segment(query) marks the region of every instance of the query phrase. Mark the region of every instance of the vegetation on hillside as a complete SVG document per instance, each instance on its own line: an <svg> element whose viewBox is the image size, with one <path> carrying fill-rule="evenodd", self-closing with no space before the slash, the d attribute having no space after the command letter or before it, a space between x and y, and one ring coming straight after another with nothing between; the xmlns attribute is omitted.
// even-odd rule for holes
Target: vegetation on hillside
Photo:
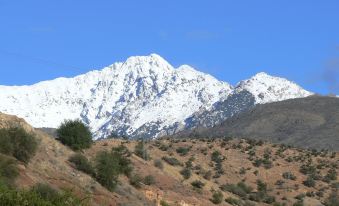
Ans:
<svg viewBox="0 0 339 206"><path fill-rule="evenodd" d="M63 144L68 146L74 150L79 150L89 148L93 142L92 137L90 130L82 121L78 120L66 120L65 122L60 125L56 132L57 134L58 140Z"/></svg>

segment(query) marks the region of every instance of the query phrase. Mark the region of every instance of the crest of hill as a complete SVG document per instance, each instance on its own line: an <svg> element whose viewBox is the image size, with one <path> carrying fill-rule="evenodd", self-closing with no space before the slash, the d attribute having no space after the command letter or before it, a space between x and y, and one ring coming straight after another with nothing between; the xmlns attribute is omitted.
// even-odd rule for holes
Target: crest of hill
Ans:
<svg viewBox="0 0 339 206"><path fill-rule="evenodd" d="M212 128L197 129L188 134L181 134L181 136L189 135L194 136L222 137L226 136L261 139L277 143L282 143L305 148L338 150L339 146L339 99L334 97L320 96L312 96L305 98L300 98L265 104L255 106L254 108L233 117Z"/></svg>

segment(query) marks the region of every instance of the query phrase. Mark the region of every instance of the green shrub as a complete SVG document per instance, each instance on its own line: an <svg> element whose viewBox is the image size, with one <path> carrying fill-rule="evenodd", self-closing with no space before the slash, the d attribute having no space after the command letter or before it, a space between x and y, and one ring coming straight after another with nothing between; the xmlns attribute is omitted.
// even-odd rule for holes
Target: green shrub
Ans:
<svg viewBox="0 0 339 206"><path fill-rule="evenodd" d="M4 155L0 154L0 183L1 183L7 186L13 186L14 184L15 179L19 174L17 166L17 162L14 158Z"/></svg>
<svg viewBox="0 0 339 206"><path fill-rule="evenodd" d="M14 146L12 140L10 136L9 131L8 129L0 129L0 153L13 156Z"/></svg>
<svg viewBox="0 0 339 206"><path fill-rule="evenodd" d="M191 177L192 173L190 169L186 168L184 168L184 169L180 171L180 173L184 178L185 179L189 179Z"/></svg>
<svg viewBox="0 0 339 206"><path fill-rule="evenodd" d="M41 197L46 200L52 200L57 199L59 198L59 194L57 190L54 189L47 184L37 183L32 189L32 191L36 193Z"/></svg>
<svg viewBox="0 0 339 206"><path fill-rule="evenodd" d="M223 202L223 199L224 197L221 191L216 191L218 192L213 192L212 199L211 197L211 202L215 204L219 204Z"/></svg>
<svg viewBox="0 0 339 206"><path fill-rule="evenodd" d="M300 171L301 173L306 175L309 174L315 174L316 172L316 168L312 165L309 163L307 164L305 164L300 167Z"/></svg>
<svg viewBox="0 0 339 206"><path fill-rule="evenodd" d="M82 206L89 205L85 201L80 199L74 195L73 195L71 191L64 191L58 192L45 185L38 185L30 190L17 190L8 188L4 186L0 186L0 205L13 206L54 206Z"/></svg>
<svg viewBox="0 0 339 206"><path fill-rule="evenodd" d="M141 188L142 185L141 184L143 181L142 177L137 174L133 174L135 175L130 176L129 180L130 184L136 188Z"/></svg>
<svg viewBox="0 0 339 206"><path fill-rule="evenodd" d="M244 199L248 198L247 197L247 194L251 193L252 189L249 185L248 187L244 182L240 182L236 185L232 184L225 184L220 187L221 190L230 192L231 193L235 194Z"/></svg>
<svg viewBox="0 0 339 206"><path fill-rule="evenodd" d="M336 180L337 178L337 173L335 169L334 168L330 168L328 172L323 179L324 182L328 182L328 183L333 180Z"/></svg>
<svg viewBox="0 0 339 206"><path fill-rule="evenodd" d="M161 200L160 203L161 206L170 206L165 200Z"/></svg>
<svg viewBox="0 0 339 206"><path fill-rule="evenodd" d="M79 120L66 120L65 122L60 125L56 132L57 132L58 140L65 145L69 146L71 149L75 150L79 150L87 148L89 148L93 142L92 137L92 135L88 127L83 123Z"/></svg>
<svg viewBox="0 0 339 206"><path fill-rule="evenodd" d="M176 149L176 152L182 156L188 155L186 154L191 150L189 148L185 147L180 147Z"/></svg>
<svg viewBox="0 0 339 206"><path fill-rule="evenodd" d="M150 155L148 153L147 149L146 149L144 141L139 141L137 145L135 147L134 153L141 158L145 160L149 160L150 159Z"/></svg>
<svg viewBox="0 0 339 206"><path fill-rule="evenodd" d="M129 177L133 169L131 162L128 158L131 154L128 150L126 146L122 145L121 145L117 147L113 147L111 152L112 158L116 159L118 162L119 167L118 169L120 174L124 174Z"/></svg>
<svg viewBox="0 0 339 206"><path fill-rule="evenodd" d="M285 179L296 180L296 176L290 172L284 172L282 175L283 178Z"/></svg>
<svg viewBox="0 0 339 206"><path fill-rule="evenodd" d="M112 156L112 154L106 151L102 151L97 154L96 159L96 166L95 164L96 172L96 178L98 182L109 190L113 192L117 184L118 178L118 177L120 173L119 163L117 159Z"/></svg>
<svg viewBox="0 0 339 206"><path fill-rule="evenodd" d="M72 155L69 159L69 161L73 163L79 171L81 171L94 177L95 177L95 171L92 165L85 156L79 153Z"/></svg>
<svg viewBox="0 0 339 206"><path fill-rule="evenodd" d="M204 183L199 180L196 180L191 183L191 184L194 188L201 189L205 186L205 183Z"/></svg>
<svg viewBox="0 0 339 206"><path fill-rule="evenodd" d="M211 160L214 162L218 163L222 162L222 157L220 152L218 151L214 151L211 156Z"/></svg>
<svg viewBox="0 0 339 206"><path fill-rule="evenodd" d="M182 164L180 161L173 157L165 157L165 155L162 159L167 163L173 166L181 166Z"/></svg>
<svg viewBox="0 0 339 206"><path fill-rule="evenodd" d="M15 128L4 129L0 129L0 153L15 157L17 159L25 163L28 163L30 159L34 156L37 148L37 143L36 139L34 135L26 132L23 128L19 127L15 127Z"/></svg>
<svg viewBox="0 0 339 206"><path fill-rule="evenodd" d="M265 192L266 194L267 190L267 184L260 180L257 180L257 190L261 192Z"/></svg>
<svg viewBox="0 0 339 206"><path fill-rule="evenodd" d="M96 178L98 182L112 192L114 190L117 184L118 178L119 175L124 174L129 177L133 169L131 162L128 158L130 155L130 153L126 147L122 145L112 148L111 152L106 151L102 151L98 152L96 156L95 161Z"/></svg>
<svg viewBox="0 0 339 206"><path fill-rule="evenodd" d="M233 197L229 197L225 199L226 202L232 205L241 206L242 204L242 203L239 199L231 198Z"/></svg>
<svg viewBox="0 0 339 206"><path fill-rule="evenodd" d="M315 185L315 180L311 177L309 176L304 182L303 180L303 184L308 187L314 187Z"/></svg>
<svg viewBox="0 0 339 206"><path fill-rule="evenodd" d="M143 183L146 185L151 185L155 184L155 180L154 176L150 175L148 175L144 177Z"/></svg>
<svg viewBox="0 0 339 206"><path fill-rule="evenodd" d="M159 159L155 160L154 161L154 166L162 170L164 167L163 162Z"/></svg>

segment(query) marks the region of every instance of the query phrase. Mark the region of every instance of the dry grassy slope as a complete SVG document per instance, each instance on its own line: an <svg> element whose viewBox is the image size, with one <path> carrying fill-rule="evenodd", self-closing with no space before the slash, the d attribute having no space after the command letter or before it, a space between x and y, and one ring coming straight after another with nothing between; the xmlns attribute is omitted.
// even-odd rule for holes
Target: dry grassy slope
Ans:
<svg viewBox="0 0 339 206"><path fill-rule="evenodd" d="M115 193L111 193L99 184L91 177L83 173L76 170L72 166L67 160L74 152L49 136L41 131L35 129L30 126L22 119L18 118L15 116L7 115L0 113L0 128L3 128L17 126L21 126L26 130L35 134L39 142L39 146L36 154L27 166L19 165L20 171L20 175L16 183L19 187L26 188L30 187L37 183L47 183L56 188L72 189L76 194L82 197L89 197L90 205L118 205L126 202L135 201L135 205L144 205L145 198L143 198L143 194L133 188L127 184L118 185L120 189L129 189L135 196L127 196L124 194L120 195Z"/></svg>
<svg viewBox="0 0 339 206"><path fill-rule="evenodd" d="M23 126L27 131L35 133L40 142L38 152L27 166L20 165L21 174L17 181L17 185L21 187L29 187L39 182L48 183L57 188L67 188L72 189L80 196L89 196L91 205L155 205L148 202L164 200L172 206L177 205L186 206L201 205L199 206L214 205L208 200L212 197L211 189L217 189L224 183L237 183L243 180L249 185L256 189L256 182L259 178L268 184L269 194L275 196L278 202L284 202L291 205L296 201L294 197L302 193L324 190L324 197L316 197L305 198L305 205L316 206L328 196L332 189L328 183L317 181L315 188L309 188L301 184L307 177L300 173L299 169L303 161L286 162L285 158L309 155L309 151L293 149L287 149L282 153L285 157L280 156L275 153L280 148L269 144L255 147L255 157L262 157L265 150L270 149L272 153L273 166L270 170L262 167L254 167L249 159L248 148L249 144L245 141L235 140L229 141L219 140L183 140L165 139L147 142L147 147L152 160L146 161L132 154L131 158L134 168L134 173L144 176L153 175L157 182L151 186L144 186L138 190L131 186L128 179L124 176L120 176L120 184L114 193L109 192L89 176L78 171L66 160L74 153L46 134L31 127L22 119L12 116L0 114L0 127ZM225 174L218 178L204 179L202 175L194 174L199 170L194 170L191 178L184 180L180 173L182 166L172 166L164 162L164 170L156 168L152 162L156 159L160 159L164 156L173 156L183 163L187 161L190 157L194 157L193 166L201 165L202 170L214 172L215 169L211 163L211 153L216 150L220 151L225 158L222 164ZM133 152L136 141L105 140L95 142L93 146L84 152L89 159L93 160L97 151L108 150L123 143ZM328 154L323 157L317 156L311 156L313 163L317 166L321 160L328 164L333 163L339 165L339 154L332 158ZM200 180L206 184L201 192L194 191L190 183L195 180ZM290 171L298 178L294 181L282 179L282 173ZM180 156L175 150L180 147L192 147L186 156ZM239 199L237 195L227 192L223 192L224 198L233 197ZM165 145L169 146L167 151L160 150L158 145ZM323 176L327 173L328 168L318 169ZM248 169L244 175L239 173L241 167ZM279 180L285 181L282 187L275 184ZM257 205L267 205L263 203L256 203ZM219 205L229 205L225 202ZM257 170L258 174L253 173Z"/></svg>
<svg viewBox="0 0 339 206"><path fill-rule="evenodd" d="M133 164L135 165L135 172L143 176L152 175L156 178L156 184L150 187L145 187L140 189L146 193L149 190L161 194L161 198L165 200L172 205L179 205L180 202L189 205L213 205L209 200L212 195L211 190L219 188L221 184L230 183L237 183L243 180L249 185L256 189L256 182L259 178L268 184L269 194L275 196L278 202L284 202L288 205L292 205L296 201L295 196L308 192L316 192L324 187L324 197L310 197L305 198L305 205L311 206L321 205L319 201L322 201L330 194L331 190L329 184L322 181L317 181L315 188L306 187L302 183L307 177L298 171L303 162L292 162L290 163L285 160L288 157L302 156L311 153L308 151L293 149L287 149L282 153L285 157L281 157L275 154L278 150L278 146L267 144L260 146L255 146L257 157L262 157L266 149L272 150L273 167L269 170L262 167L254 167L245 148L249 146L245 141L234 140L223 143L223 140L216 140L209 142L202 140L182 140L165 139L146 143L152 159L152 161L145 161L134 155L132 157ZM216 150L220 151L226 158L222 163L225 174L218 178L209 180L205 180L201 175L194 174L190 179L184 180L180 173L182 166L174 166L164 163L165 166L163 170L153 167L153 160L160 159L164 156L172 156L184 163L191 157L195 158L193 165L199 165L205 170L215 170L211 165L211 153ZM110 150L113 146L117 146L122 143L133 151L136 141L103 140L98 142L90 149L85 153L89 156L93 156L97 152L101 150ZM339 164L339 159L338 153L334 158L330 158L330 153L323 157L312 157L312 161L317 165L319 161L325 161L330 163ZM206 185L201 193L194 191L190 183L197 179L203 181ZM295 181L282 179L282 173L290 171L298 178ZM189 153L184 156L180 156L175 149L180 147L192 147ZM171 145L167 151L163 151L159 149L159 145ZM224 191L224 198L230 197L239 198L235 195ZM284 186L279 186L275 185L278 180L285 180ZM240 167L248 168L245 174L239 174ZM320 170L322 175L326 174L329 169L325 168ZM263 203L257 203L257 205L267 205ZM258 175L253 174L258 169ZM207 154L204 154L203 150L207 150ZM228 205L225 201L222 205ZM239 145L240 148L235 148ZM285 196L286 200L283 200Z"/></svg>

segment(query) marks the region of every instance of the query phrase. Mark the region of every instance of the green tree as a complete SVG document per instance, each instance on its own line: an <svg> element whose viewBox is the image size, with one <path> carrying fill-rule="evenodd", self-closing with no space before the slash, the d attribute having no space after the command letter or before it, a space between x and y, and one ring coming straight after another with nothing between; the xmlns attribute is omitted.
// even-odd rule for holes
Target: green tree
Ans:
<svg viewBox="0 0 339 206"><path fill-rule="evenodd" d="M87 148L89 148L93 142L92 137L92 135L88 127L83 123L79 120L66 120L65 122L61 124L57 131L58 140L63 144L68 146L74 150L79 150Z"/></svg>
<svg viewBox="0 0 339 206"><path fill-rule="evenodd" d="M25 163L28 163L30 159L34 156L37 148L37 143L36 139L34 135L27 132L22 128L20 127L12 127L14 128L5 129L1 129L0 132L0 152L7 155L12 156L21 161Z"/></svg>
<svg viewBox="0 0 339 206"><path fill-rule="evenodd" d="M102 151L97 154L96 159L96 171L97 173L96 178L98 182L109 190L113 192L117 184L119 174L120 174L119 162L116 158L112 157L112 154L106 151Z"/></svg>

